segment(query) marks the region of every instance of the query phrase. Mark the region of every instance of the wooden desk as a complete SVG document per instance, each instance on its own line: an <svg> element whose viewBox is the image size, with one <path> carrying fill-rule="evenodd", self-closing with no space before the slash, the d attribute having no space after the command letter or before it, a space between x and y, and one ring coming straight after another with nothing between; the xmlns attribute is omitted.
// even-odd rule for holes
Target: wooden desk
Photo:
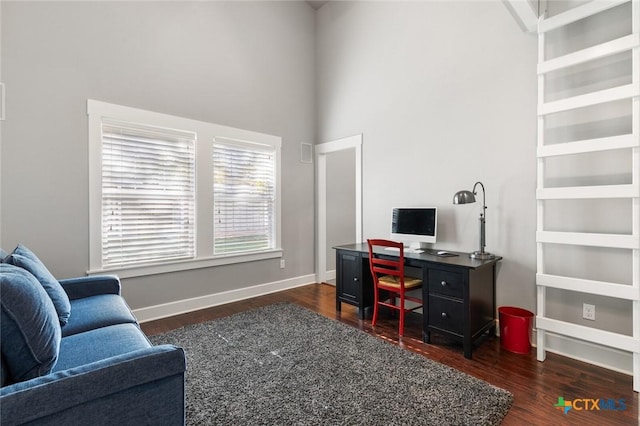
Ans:
<svg viewBox="0 0 640 426"><path fill-rule="evenodd" d="M469 258L468 253L455 252L458 256L445 257L424 253L405 253L405 265L422 269L423 325L423 341L430 343L430 332L437 332L462 342L465 357L471 359L473 343L485 333L495 334L495 315L496 311L495 294L496 266L501 257L489 260L478 260ZM360 318L364 319L373 304L373 281L370 270L368 256L368 245L364 243L333 247L336 251L336 310L340 312L342 302L357 306ZM380 250L377 253L391 257L398 257L392 252Z"/></svg>

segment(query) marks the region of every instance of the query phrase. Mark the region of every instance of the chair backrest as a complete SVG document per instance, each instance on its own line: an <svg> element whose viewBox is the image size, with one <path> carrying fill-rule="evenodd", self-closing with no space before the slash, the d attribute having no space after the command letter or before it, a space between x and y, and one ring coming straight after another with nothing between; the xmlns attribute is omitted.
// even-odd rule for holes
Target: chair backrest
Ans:
<svg viewBox="0 0 640 426"><path fill-rule="evenodd" d="M404 285L404 247L403 243L382 239L367 239L369 250L369 259L371 272L374 279L374 283L378 286L378 277L384 275L389 275L398 277L398 281ZM393 251L388 254L394 257L382 257L375 252L375 247L385 248L390 247L397 249L399 251Z"/></svg>

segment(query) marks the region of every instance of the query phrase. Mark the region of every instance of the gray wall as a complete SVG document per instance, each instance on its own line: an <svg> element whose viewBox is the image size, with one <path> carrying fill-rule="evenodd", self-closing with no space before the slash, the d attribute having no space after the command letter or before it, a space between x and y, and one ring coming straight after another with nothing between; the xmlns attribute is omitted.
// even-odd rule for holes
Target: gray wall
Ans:
<svg viewBox="0 0 640 426"><path fill-rule="evenodd" d="M280 270L278 259L124 280L124 294L132 308L145 307L314 273L313 165L300 162L299 143L315 140L315 15L313 9L304 2L2 2L2 76L7 86L7 120L2 123L2 246L9 251L20 241L35 251L58 278L84 275L88 267L88 162L86 102L88 98L281 136L283 140L282 159L282 239L287 268Z"/></svg>
<svg viewBox="0 0 640 426"><path fill-rule="evenodd" d="M524 34L501 2L487 2L330 2L318 11L318 92L319 140L332 140L347 135L363 133L363 216L364 238L389 237L390 207L401 205L431 205L439 208L438 247L466 251L477 250L479 205L452 206L453 193L461 189L471 189L476 181L483 181L487 191L487 250L505 256L499 268L497 287L498 305L514 305L535 311L535 220L536 68L537 44L535 36Z"/></svg>

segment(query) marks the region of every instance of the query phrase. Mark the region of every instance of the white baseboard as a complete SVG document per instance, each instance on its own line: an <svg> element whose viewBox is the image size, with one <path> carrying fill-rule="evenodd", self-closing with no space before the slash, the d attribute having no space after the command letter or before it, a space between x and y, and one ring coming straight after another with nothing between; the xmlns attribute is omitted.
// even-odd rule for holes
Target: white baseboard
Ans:
<svg viewBox="0 0 640 426"><path fill-rule="evenodd" d="M546 351L552 353L607 369L629 375L633 375L633 354L629 352L606 346L596 344L562 335L546 332ZM537 334L536 329L532 329L531 344L535 349L537 340ZM499 336L500 332L499 320L496 320L496 335Z"/></svg>
<svg viewBox="0 0 640 426"><path fill-rule="evenodd" d="M597 344L547 332L546 335L546 351L587 363L629 375L633 375L633 354L630 352L622 351L618 349Z"/></svg>
<svg viewBox="0 0 640 426"><path fill-rule="evenodd" d="M332 270L330 271L326 271L326 275L325 275L327 280L334 280L336 277L336 270Z"/></svg>
<svg viewBox="0 0 640 426"><path fill-rule="evenodd" d="M306 285L311 284L316 282L316 274L309 274L311 275L302 276L276 282L266 283L244 288L216 293L194 298L181 300L163 304L141 308L132 311L140 323L146 322L190 312L211 307L264 295Z"/></svg>

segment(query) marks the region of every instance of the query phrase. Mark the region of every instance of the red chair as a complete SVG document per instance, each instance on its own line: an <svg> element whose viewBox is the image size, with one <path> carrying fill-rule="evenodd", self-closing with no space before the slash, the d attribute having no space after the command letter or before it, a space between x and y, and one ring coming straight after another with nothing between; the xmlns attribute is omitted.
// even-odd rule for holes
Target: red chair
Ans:
<svg viewBox="0 0 640 426"><path fill-rule="evenodd" d="M405 277L404 272L404 248L403 243L381 239L368 239L369 255L369 262L374 284L374 309L372 322L372 326L376 326L379 306L385 306L399 311L400 315L399 332L399 337L403 336L405 313L421 308L424 305L422 299L405 295L407 291L417 289L422 286L422 280L410 277ZM392 247L398 251L388 253L380 252L376 253L375 247L383 248ZM406 299L420 305L410 308L406 308L405 303ZM388 299L381 300L381 291L388 292ZM400 300L400 306L394 304L397 296Z"/></svg>

